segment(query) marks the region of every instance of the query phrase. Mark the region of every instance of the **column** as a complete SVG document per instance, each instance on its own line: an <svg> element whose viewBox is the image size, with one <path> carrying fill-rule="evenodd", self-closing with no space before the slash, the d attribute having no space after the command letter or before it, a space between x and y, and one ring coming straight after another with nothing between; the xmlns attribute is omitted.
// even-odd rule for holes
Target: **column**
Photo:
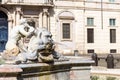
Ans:
<svg viewBox="0 0 120 80"><path fill-rule="evenodd" d="M43 24L42 27L46 27L44 28L48 29L48 9L46 8L43 9L43 15L42 13L43 21L42 19Z"/></svg>
<svg viewBox="0 0 120 80"><path fill-rule="evenodd" d="M50 31L50 18L48 13L48 31Z"/></svg>
<svg viewBox="0 0 120 80"><path fill-rule="evenodd" d="M39 15L39 27L42 27L42 12L40 12Z"/></svg>
<svg viewBox="0 0 120 80"><path fill-rule="evenodd" d="M20 20L21 14L21 8L22 7L18 6L16 8L16 25L18 25Z"/></svg>
<svg viewBox="0 0 120 80"><path fill-rule="evenodd" d="M13 19L13 27L16 26L16 10L14 8L14 11L12 15Z"/></svg>
<svg viewBox="0 0 120 80"><path fill-rule="evenodd" d="M13 20L11 16L10 14L8 17L8 39L10 35L9 34L11 30L13 27Z"/></svg>

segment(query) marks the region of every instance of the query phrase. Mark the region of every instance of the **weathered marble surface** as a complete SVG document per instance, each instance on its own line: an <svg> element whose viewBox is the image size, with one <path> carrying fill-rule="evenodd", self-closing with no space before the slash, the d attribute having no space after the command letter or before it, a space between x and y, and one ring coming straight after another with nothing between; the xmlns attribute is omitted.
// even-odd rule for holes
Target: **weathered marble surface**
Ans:
<svg viewBox="0 0 120 80"><path fill-rule="evenodd" d="M55 49L55 44L52 38L52 36L51 32L50 32L45 28L38 28L40 27L35 28L31 26L28 24L26 19L21 19L20 22L20 24L15 27L14 26L10 33L10 36L6 44L6 50L1 54L3 59L8 60L12 60L14 64L15 63L17 64L24 63L28 63L32 61L33 62L53 62L55 58L56 59L59 60L63 60L65 59L63 55L56 52ZM30 37L30 41L29 41L27 46L25 48L25 44L24 46L22 39L24 38L28 38L26 37Z"/></svg>
<svg viewBox="0 0 120 80"><path fill-rule="evenodd" d="M79 57L67 57L71 60L68 61L64 61L54 62L54 64L52 63L47 64L45 63L39 63L25 64L13 65L0 65L0 68L5 68L5 66L8 68L8 66L12 66L10 67L9 67L12 71L12 69L15 71L11 72L6 72L6 70L0 71L0 74L1 75L0 79L4 78L9 78L14 77L14 80L27 80L31 79L36 80L90 80L90 69L91 69L90 67L93 62L91 59ZM17 75L11 75L8 73L14 73ZM2 75L1 74L2 74L4 73L8 76ZM6 80L8 79L4 79Z"/></svg>

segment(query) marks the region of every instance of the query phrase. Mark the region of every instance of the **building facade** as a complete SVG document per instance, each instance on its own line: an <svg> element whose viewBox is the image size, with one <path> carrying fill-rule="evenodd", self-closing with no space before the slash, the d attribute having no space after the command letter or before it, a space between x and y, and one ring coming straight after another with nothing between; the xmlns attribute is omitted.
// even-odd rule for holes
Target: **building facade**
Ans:
<svg viewBox="0 0 120 80"><path fill-rule="evenodd" d="M0 46L0 50L3 51L6 42L9 37L9 34L12 28L16 26L21 18L27 18L29 22L28 23L34 27L45 27L53 34L53 38L56 44L57 48L57 50L64 54L70 54L74 53L74 51L78 50L80 54L96 53L100 54L109 53L120 53L120 25L120 0L32 0L0 0Z"/></svg>

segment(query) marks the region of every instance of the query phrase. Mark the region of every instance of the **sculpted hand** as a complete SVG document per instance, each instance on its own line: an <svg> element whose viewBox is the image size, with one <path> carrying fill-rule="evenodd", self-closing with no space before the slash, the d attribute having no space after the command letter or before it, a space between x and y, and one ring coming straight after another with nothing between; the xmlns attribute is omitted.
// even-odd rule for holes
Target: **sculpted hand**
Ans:
<svg viewBox="0 0 120 80"><path fill-rule="evenodd" d="M47 44L46 45L46 49L52 49L52 45L49 43Z"/></svg>

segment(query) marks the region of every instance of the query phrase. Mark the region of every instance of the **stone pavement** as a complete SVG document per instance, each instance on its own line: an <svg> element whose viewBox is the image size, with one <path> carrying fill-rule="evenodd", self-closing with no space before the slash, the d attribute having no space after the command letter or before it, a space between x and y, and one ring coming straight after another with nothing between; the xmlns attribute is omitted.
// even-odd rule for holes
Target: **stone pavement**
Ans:
<svg viewBox="0 0 120 80"><path fill-rule="evenodd" d="M93 79L98 80L120 80L120 69L107 69L106 67L96 66L98 67L92 66L91 69L90 73L91 77L91 80L95 80Z"/></svg>
<svg viewBox="0 0 120 80"><path fill-rule="evenodd" d="M111 75L120 76L120 69L107 69L106 67L96 66L98 67L92 66L91 69L91 73L94 74L109 75Z"/></svg>

